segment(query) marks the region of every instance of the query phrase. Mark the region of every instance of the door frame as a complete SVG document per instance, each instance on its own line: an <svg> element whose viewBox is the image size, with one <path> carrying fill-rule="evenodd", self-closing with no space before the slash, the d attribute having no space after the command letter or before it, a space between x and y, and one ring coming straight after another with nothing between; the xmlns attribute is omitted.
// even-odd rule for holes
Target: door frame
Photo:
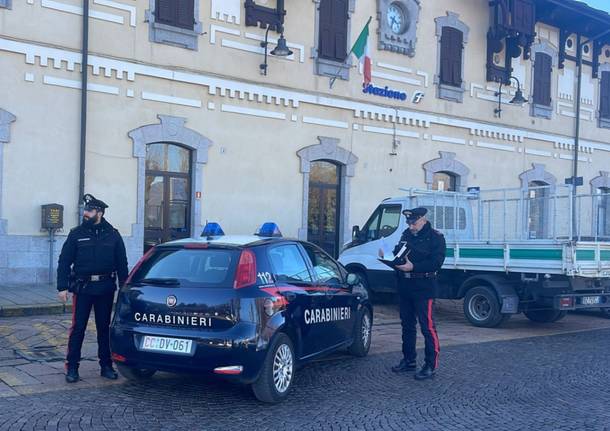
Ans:
<svg viewBox="0 0 610 431"><path fill-rule="evenodd" d="M342 174L343 167L335 162L326 160L317 160L313 162L324 162L333 165L337 170L337 185L323 183L309 182L309 188L313 186L319 189L321 193L321 201L325 202L325 196L328 190L335 190L337 202L336 204L334 230L334 238L335 246L332 254L338 256L341 245L341 237L340 233L341 223L341 216L343 204L341 201L342 179ZM322 228L324 224L321 218L319 227L320 229L320 237L324 237ZM310 240L309 235L309 195L308 198L308 240ZM321 248L322 245L316 244Z"/></svg>

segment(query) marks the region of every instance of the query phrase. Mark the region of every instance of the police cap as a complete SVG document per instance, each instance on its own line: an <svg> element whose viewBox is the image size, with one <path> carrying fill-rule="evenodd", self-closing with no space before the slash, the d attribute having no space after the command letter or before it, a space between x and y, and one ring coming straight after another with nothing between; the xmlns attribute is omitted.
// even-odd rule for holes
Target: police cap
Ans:
<svg viewBox="0 0 610 431"><path fill-rule="evenodd" d="M84 209L88 211L92 210L105 211L106 208L108 208L108 205L102 201L98 199L96 199L93 195L89 194L85 194L83 198L84 205L85 205Z"/></svg>
<svg viewBox="0 0 610 431"><path fill-rule="evenodd" d="M411 224L416 222L419 219L427 214L427 209L422 207L418 207L418 208L411 209L407 209L403 211L403 215L405 215L407 220L407 223Z"/></svg>

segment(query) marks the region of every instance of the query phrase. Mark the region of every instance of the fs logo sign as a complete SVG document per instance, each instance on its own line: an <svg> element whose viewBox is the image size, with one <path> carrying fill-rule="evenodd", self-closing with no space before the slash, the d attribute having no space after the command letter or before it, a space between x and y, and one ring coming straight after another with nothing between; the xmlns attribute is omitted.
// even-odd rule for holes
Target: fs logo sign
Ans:
<svg viewBox="0 0 610 431"><path fill-rule="evenodd" d="M418 104L424 99L425 93L420 91L414 92L412 97L410 99L409 97L408 93L400 90L395 90L387 86L383 87L377 87L371 83L367 85L363 86L363 93L369 95L387 98L400 101L405 101L409 99L415 104Z"/></svg>

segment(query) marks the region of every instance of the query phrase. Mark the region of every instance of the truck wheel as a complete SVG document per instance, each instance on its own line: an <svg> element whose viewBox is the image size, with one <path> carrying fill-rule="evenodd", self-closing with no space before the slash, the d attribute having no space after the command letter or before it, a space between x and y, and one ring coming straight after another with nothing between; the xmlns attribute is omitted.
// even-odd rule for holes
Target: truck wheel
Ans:
<svg viewBox="0 0 610 431"><path fill-rule="evenodd" d="M541 309L537 310L528 310L524 312L525 316L530 320L534 322L541 323L552 323L558 321L562 319L567 315L567 311L558 310L550 309Z"/></svg>
<svg viewBox="0 0 610 431"><path fill-rule="evenodd" d="M498 326L509 318L510 314L502 314L500 304L496 295L492 288L485 286L477 286L468 290L464 299L464 314L472 325L479 327L493 328Z"/></svg>
<svg viewBox="0 0 610 431"><path fill-rule="evenodd" d="M356 330L354 334L354 343L349 347L348 352L352 355L359 357L363 357L367 355L371 344L372 326L371 311L367 308L365 306L359 314Z"/></svg>
<svg viewBox="0 0 610 431"><path fill-rule="evenodd" d="M156 370L148 369L143 369L132 367L122 364L116 364L119 373L128 380L135 381L145 381L151 378L156 372Z"/></svg>
<svg viewBox="0 0 610 431"><path fill-rule="evenodd" d="M295 367L295 358L293 345L290 339L287 335L280 333L275 339L268 351L258 380L252 384L252 390L257 399L263 402L270 403L278 403L286 398L292 385L294 379Z"/></svg>

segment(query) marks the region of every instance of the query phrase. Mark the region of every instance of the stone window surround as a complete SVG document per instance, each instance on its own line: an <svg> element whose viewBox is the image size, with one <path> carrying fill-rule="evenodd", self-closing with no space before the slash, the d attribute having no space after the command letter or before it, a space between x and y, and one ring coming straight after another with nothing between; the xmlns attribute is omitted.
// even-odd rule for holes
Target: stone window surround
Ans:
<svg viewBox="0 0 610 431"><path fill-rule="evenodd" d="M535 60L537 52L544 53L550 56L552 60L551 64L554 69L558 67L558 51L552 47L548 41L542 41L531 46L531 63L532 83L530 93L531 106L530 116L548 119L552 119L553 109L553 99L551 96L551 105L547 106L534 103L534 91L535 87L533 83L535 74ZM554 84L553 86L553 68L551 72L551 92L553 92Z"/></svg>
<svg viewBox="0 0 610 431"><path fill-rule="evenodd" d="M590 181L591 191L591 195L596 195L601 187L602 188L610 189L610 172L606 171L599 171L600 175L594 178ZM598 221L599 213L597 210L593 210L592 232L599 232L598 227Z"/></svg>
<svg viewBox="0 0 610 431"><path fill-rule="evenodd" d="M0 235L7 235L7 220L2 218L2 211L3 169L4 164L3 161L4 144L8 144L10 141L10 131L11 123L16 121L16 116L0 107Z"/></svg>
<svg viewBox="0 0 610 431"><path fill-rule="evenodd" d="M596 114L598 118L598 126L601 128L610 128L610 118L602 118L600 110L601 108L601 100L599 105L597 108ZM599 66L599 78L600 98L601 96L602 72L610 72L610 64L606 63Z"/></svg>
<svg viewBox="0 0 610 431"><path fill-rule="evenodd" d="M341 62L320 58L318 54L319 44L319 25L320 13L319 8L321 0L311 0L315 5L315 17L314 40L314 44L311 50L311 57L314 61L314 73L317 75L331 77L331 78L336 76L340 79L345 80L349 80L349 72L352 65L352 57L349 55L347 61ZM355 6L356 0L349 0L348 11L347 38L347 48L351 48L351 18L355 10Z"/></svg>
<svg viewBox="0 0 610 431"><path fill-rule="evenodd" d="M341 184L340 196L339 233L339 247L351 239L351 227L349 222L350 208L350 180L355 174L355 166L359 159L351 152L339 146L340 140L336 138L320 136L318 136L319 144L306 147L298 151L297 154L300 159L300 171L303 175L302 216L302 222L301 227L298 232L298 238L302 240L307 240L308 228L308 215L309 183L311 167L311 163L315 161L328 161L336 163L340 166Z"/></svg>
<svg viewBox="0 0 610 431"><path fill-rule="evenodd" d="M143 251L144 232L145 188L146 166L146 153L147 145L157 143L167 143L180 145L192 151L191 188L191 234L201 231L203 227L201 223L201 201L195 198L195 193L202 190L203 167L208 162L208 151L213 142L194 130L185 127L186 118L158 114L159 123L142 126L127 133L133 142L133 156L138 159L137 188L137 212L136 223L132 227L132 234L138 247Z"/></svg>
<svg viewBox="0 0 610 431"><path fill-rule="evenodd" d="M463 95L466 90L465 71L465 47L468 42L470 29L466 24L459 19L459 14L447 10L447 15L435 18L436 25L437 47L437 71L433 81L437 86L437 97L443 99L460 103L463 103ZM463 33L462 64L462 69L461 73L462 79L462 83L461 87L456 87L443 84L440 81L441 55L441 42L442 32L444 27L452 27Z"/></svg>
<svg viewBox="0 0 610 431"><path fill-rule="evenodd" d="M12 7L12 0L0 0L0 8L4 8L11 9Z"/></svg>
<svg viewBox="0 0 610 431"><path fill-rule="evenodd" d="M425 182L429 190L432 189L434 180L434 174L441 172L446 172L455 176L456 180L456 189L461 192L466 191L468 183L468 177L470 170L468 167L456 159L456 153L451 152L439 151L440 157L425 163L423 166L425 173Z"/></svg>
<svg viewBox="0 0 610 431"><path fill-rule="evenodd" d="M532 169L526 171L519 175L519 178L521 182L521 188L523 196L527 196L527 192L529 189L529 184L532 182L541 182L550 186L549 191L552 196L556 192L557 180L555 176L546 170L546 166L544 164L532 163ZM549 235L548 227L551 226L551 212L549 206L545 204L544 213L545 222L544 225L543 238ZM522 228L522 233L523 239L527 239L529 236L528 232L529 226L523 225ZM523 220L528 220L527 208L524 204L523 213Z"/></svg>
<svg viewBox="0 0 610 431"><path fill-rule="evenodd" d="M155 9L156 0L149 0L149 8L145 13L145 19L149 24L149 40L153 42L166 44L192 50L198 50L198 39L202 32L202 23L198 19L200 15L199 0L194 0L194 12L195 22L193 30L186 29L156 22Z"/></svg>

